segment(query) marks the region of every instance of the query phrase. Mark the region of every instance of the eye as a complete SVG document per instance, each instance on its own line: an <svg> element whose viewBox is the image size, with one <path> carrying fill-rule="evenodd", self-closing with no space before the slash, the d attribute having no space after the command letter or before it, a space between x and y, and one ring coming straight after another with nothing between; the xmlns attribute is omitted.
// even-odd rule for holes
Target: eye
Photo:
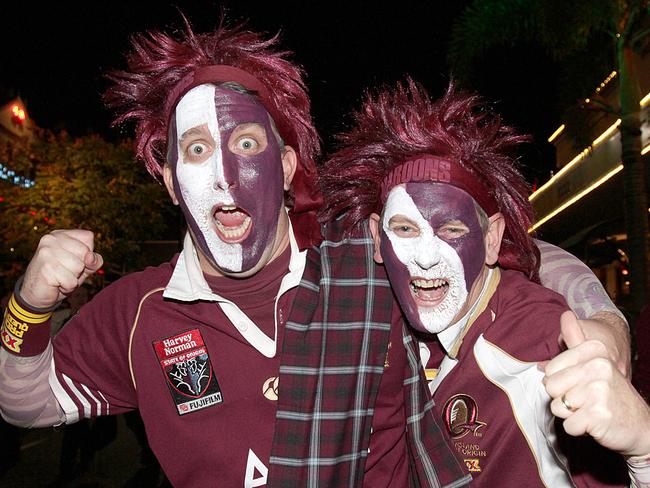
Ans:
<svg viewBox="0 0 650 488"><path fill-rule="evenodd" d="M212 151L212 146L206 142L195 141L188 144L184 151L185 157L185 161L189 163L201 163L207 160L210 155Z"/></svg>
<svg viewBox="0 0 650 488"><path fill-rule="evenodd" d="M437 236L443 239L450 240L456 239L465 235L469 233L469 229L463 225L445 225L436 232Z"/></svg>
<svg viewBox="0 0 650 488"><path fill-rule="evenodd" d="M202 143L192 143L188 148L188 152L190 156L200 156L204 154L204 153L208 151L208 149L206 145Z"/></svg>
<svg viewBox="0 0 650 488"><path fill-rule="evenodd" d="M229 137L228 144L228 148L232 153L245 156L252 156L257 155L266 150L268 142L266 136L266 132L264 126L256 122L250 122L236 126Z"/></svg>
<svg viewBox="0 0 650 488"><path fill-rule="evenodd" d="M237 148L242 151L247 153L256 151L259 145L255 139L251 137L241 137L237 142Z"/></svg>
<svg viewBox="0 0 650 488"><path fill-rule="evenodd" d="M419 228L415 225L407 223L394 223L389 226L389 228L393 233L399 237L406 238L410 238L419 236L420 232Z"/></svg>

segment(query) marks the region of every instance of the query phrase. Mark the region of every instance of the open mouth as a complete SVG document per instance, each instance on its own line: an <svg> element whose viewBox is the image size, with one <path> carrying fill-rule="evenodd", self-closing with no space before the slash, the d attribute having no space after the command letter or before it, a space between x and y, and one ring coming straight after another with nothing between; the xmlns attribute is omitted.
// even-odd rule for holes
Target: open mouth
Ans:
<svg viewBox="0 0 650 488"><path fill-rule="evenodd" d="M213 219L217 235L223 242L230 243L238 243L244 240L250 234L251 228L251 219L247 212L240 208L233 205L219 205L213 208Z"/></svg>
<svg viewBox="0 0 650 488"><path fill-rule="evenodd" d="M434 307L438 305L444 300L449 289L449 283L447 279L443 278L429 279L415 278L410 281L411 290L418 305L428 307Z"/></svg>

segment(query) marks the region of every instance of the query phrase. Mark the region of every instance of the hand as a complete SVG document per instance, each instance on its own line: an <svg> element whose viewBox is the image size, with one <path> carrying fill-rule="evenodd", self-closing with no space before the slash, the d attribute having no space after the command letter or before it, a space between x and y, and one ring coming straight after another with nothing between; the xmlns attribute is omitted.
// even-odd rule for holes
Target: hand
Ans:
<svg viewBox="0 0 650 488"><path fill-rule="evenodd" d="M103 266L103 259L101 255L94 252L94 237L92 232L79 229L72 230L57 230L43 236L34 255L27 268L20 292L20 297L29 305L36 308L50 308L70 294L82 284L86 278Z"/></svg>
<svg viewBox="0 0 650 488"><path fill-rule="evenodd" d="M647 456L650 452L650 408L612 361L604 344L597 340L587 339L581 327L582 321L578 320L572 312L565 312L561 318L561 331L568 349L546 364L544 383L547 391L552 398L551 410L557 417L565 419L563 423L566 433L575 436L588 434L605 447L629 456Z"/></svg>
<svg viewBox="0 0 650 488"><path fill-rule="evenodd" d="M616 365L618 369L625 377L630 378L631 374L631 344L629 328L623 319L611 312L602 311L592 315L589 319L583 320L578 320L580 327L587 339L595 339L603 343L607 350L609 356ZM562 340L562 333L559 339Z"/></svg>

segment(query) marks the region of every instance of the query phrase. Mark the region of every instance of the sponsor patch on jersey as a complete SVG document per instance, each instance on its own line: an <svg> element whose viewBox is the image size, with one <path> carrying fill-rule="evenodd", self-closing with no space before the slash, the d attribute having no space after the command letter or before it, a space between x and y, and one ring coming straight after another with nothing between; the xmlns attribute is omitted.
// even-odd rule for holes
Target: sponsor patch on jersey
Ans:
<svg viewBox="0 0 650 488"><path fill-rule="evenodd" d="M478 407L475 400L471 396L464 394L456 394L448 399L443 408L443 421L452 439L458 439L463 437L470 433L480 438L483 434L478 430L487 424L478 420Z"/></svg>
<svg viewBox="0 0 650 488"><path fill-rule="evenodd" d="M263 385L262 390L264 397L272 401L277 401L279 397L279 377L271 377L266 380Z"/></svg>
<svg viewBox="0 0 650 488"><path fill-rule="evenodd" d="M183 415L222 403L223 397L218 383L212 368L207 348L198 329L193 329L168 338L153 342L154 349L163 371L173 400L179 415Z"/></svg>
<svg viewBox="0 0 650 488"><path fill-rule="evenodd" d="M465 461L468 471L473 472L481 472L480 460L477 458L469 458L463 460Z"/></svg>

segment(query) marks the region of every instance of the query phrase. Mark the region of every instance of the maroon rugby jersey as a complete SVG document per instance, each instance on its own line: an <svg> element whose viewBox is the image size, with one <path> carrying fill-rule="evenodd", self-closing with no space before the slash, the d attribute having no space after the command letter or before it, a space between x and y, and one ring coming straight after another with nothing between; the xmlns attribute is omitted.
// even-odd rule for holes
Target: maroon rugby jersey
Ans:
<svg viewBox="0 0 650 488"><path fill-rule="evenodd" d="M130 275L104 290L54 340L56 370L59 382L82 413L89 409L90 415L116 413L138 407L145 424L150 444L171 482L176 486L261 486L267 472L275 419L278 368L280 361L280 346L274 358L265 357L248 343L224 315L217 303L203 301L185 302L163 299L162 293L172 274L173 263ZM233 300L271 338L274 334L273 311L275 298L289 261L288 251L253 277L243 280L224 278L208 278L209 284L225 298ZM294 290L281 296L277 314L286 320ZM278 344L281 344L284 321L278 321ZM136 386L132 384L129 366L129 349Z"/></svg>
<svg viewBox="0 0 650 488"><path fill-rule="evenodd" d="M537 367L538 362L550 359L561 351L557 341L560 330L560 314L568 309L561 296L526 279L521 273L501 270L501 279L485 309L469 327L458 351L456 364L445 354L437 341L427 342L431 355L427 368L437 367L442 363L440 377L430 383L437 413L450 435L455 449L465 462L474 479L471 486L500 487L585 487L624 486L619 483L568 468L564 456L581 456L582 452L576 449L563 453L548 428L554 424L549 405L550 401L541 382L543 374ZM581 466L593 473L604 460L592 457L590 466ZM609 471L616 470L617 466L611 464Z"/></svg>
<svg viewBox="0 0 650 488"><path fill-rule="evenodd" d="M130 275L104 290L55 339L56 382L66 394L56 394L60 402L71 401L76 405L62 405L67 414L78 410L80 416L114 414L138 408L144 420L150 444L170 480L177 486L194 486L200 484L231 486L264 486L273 435L276 404L273 398L279 384L272 380L278 376L283 327L296 289L283 294L278 303L278 352L274 358L266 358L250 345L230 323L216 303L200 301L187 302L165 299L161 296L176 265L176 259L171 263ZM379 389L364 486L405 486L408 476L403 389L404 376L408 367L402 337L402 322L396 307L391 336L391 349L387 356L386 370ZM236 303L270 337L274 336L273 309L275 297L289 260L289 251L248 280L206 277L208 284L223 297ZM106 317L112 317L112 325L106 325ZM129 363L129 349L133 370L131 374Z"/></svg>

